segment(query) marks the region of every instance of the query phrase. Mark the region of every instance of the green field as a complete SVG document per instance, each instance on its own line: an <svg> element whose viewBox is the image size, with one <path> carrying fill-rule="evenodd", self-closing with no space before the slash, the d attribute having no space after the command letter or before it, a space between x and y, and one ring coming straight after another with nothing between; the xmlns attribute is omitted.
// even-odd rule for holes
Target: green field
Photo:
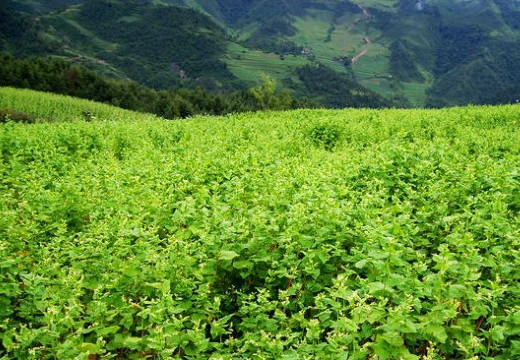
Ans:
<svg viewBox="0 0 520 360"><path fill-rule="evenodd" d="M399 5L399 1L395 0L387 0L383 1L377 0L364 0L361 4L366 7L369 8L375 8L386 11L391 12L395 12Z"/></svg>
<svg viewBox="0 0 520 360"><path fill-rule="evenodd" d="M297 30L297 34L291 38L296 43L309 49L316 60L330 67L338 72L346 72L344 65L336 59L341 58L351 59L366 49L366 54L351 66L352 72L359 83L371 90L387 98L391 98L395 94L390 85L390 80L392 76L390 72L390 54L389 45L381 32L373 27L360 10L359 14L347 15L335 20L330 13L323 11L308 11L309 15L297 18L294 25ZM415 91L408 91L408 86L404 94L414 106L424 106L425 97L424 93L417 93L418 89L427 88L421 84L411 84Z"/></svg>
<svg viewBox="0 0 520 360"><path fill-rule="evenodd" d="M307 59L301 56L287 55L282 58L278 54L249 49L233 42L228 48L227 58L225 59L231 72L239 79L246 82L248 85L252 86L260 83L263 76L268 76L279 81L292 77L296 68L306 65L310 63Z"/></svg>
<svg viewBox="0 0 520 360"><path fill-rule="evenodd" d="M0 107L36 114L53 123L22 124L9 121L0 124L0 359L374 359L516 359L520 357L520 106L470 107L435 110L309 110L240 114L169 121L65 97L1 88ZM87 108L97 115L84 122L81 115Z"/></svg>
<svg viewBox="0 0 520 360"><path fill-rule="evenodd" d="M350 16L344 19L339 24L335 24L335 29L331 33L329 41L326 41L328 32L332 24L332 15L327 12L315 11L304 17L300 17L295 20L294 26L297 30L297 34L291 38L296 43L309 49L317 60L339 72L345 72L346 70L342 64L334 59L338 57L353 57L362 50L364 43L364 35L356 30L348 31L349 26L358 18L362 18L362 14L358 16Z"/></svg>
<svg viewBox="0 0 520 360"><path fill-rule="evenodd" d="M69 96L60 96L52 94L45 94L31 90L0 87L0 109L10 109L36 116L40 122L69 122L85 120L85 114L89 113L92 120L114 121L133 120L144 120L157 118L153 115L139 113L104 104L83 99L74 98Z"/></svg>
<svg viewBox="0 0 520 360"><path fill-rule="evenodd" d="M428 88L428 84L412 83L403 83L404 89L405 94L407 99L409 99L411 105L415 107L421 107L425 105L426 99L426 91Z"/></svg>

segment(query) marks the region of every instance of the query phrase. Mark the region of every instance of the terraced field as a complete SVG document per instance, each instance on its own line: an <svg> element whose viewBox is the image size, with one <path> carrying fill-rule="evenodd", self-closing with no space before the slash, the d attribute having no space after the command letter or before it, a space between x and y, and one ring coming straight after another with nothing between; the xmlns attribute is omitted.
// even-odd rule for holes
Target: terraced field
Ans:
<svg viewBox="0 0 520 360"><path fill-rule="evenodd" d="M295 69L310 63L307 59L301 56L288 55L280 58L277 54L248 49L237 44L233 43L229 47L226 61L230 70L236 77L253 85L260 83L263 76L268 76L273 79L280 81L289 77L294 73Z"/></svg>

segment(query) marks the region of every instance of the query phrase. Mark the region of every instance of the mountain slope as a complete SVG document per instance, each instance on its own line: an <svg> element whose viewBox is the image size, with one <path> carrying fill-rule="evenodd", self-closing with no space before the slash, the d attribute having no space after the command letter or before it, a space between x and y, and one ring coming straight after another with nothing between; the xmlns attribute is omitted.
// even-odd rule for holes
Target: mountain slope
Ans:
<svg viewBox="0 0 520 360"><path fill-rule="evenodd" d="M335 87L336 82L355 81L400 105L433 106L504 102L516 97L509 93L517 88L520 59L520 0L367 0L359 3L353 0L247 0L155 0L127 1L105 0L73 1L84 5L63 9L65 1L53 0L44 3L31 0L10 0L18 9L41 14L31 37L40 36L37 43L52 48L46 52L55 53L84 62L119 77L130 77L155 87L169 87L189 84L221 89L254 86L265 73L299 94L309 93L309 88L301 76L303 67L324 65L335 74L328 87ZM311 96L323 98L318 88ZM325 97L334 97L334 91L329 91Z"/></svg>
<svg viewBox="0 0 520 360"><path fill-rule="evenodd" d="M7 0L7 3L14 7L15 9L23 11L28 13L35 14L43 13L51 11L62 10L72 5L80 4L86 1L84 0L47 0L43 1L35 0Z"/></svg>
<svg viewBox="0 0 520 360"><path fill-rule="evenodd" d="M136 80L151 86L162 88L171 87L185 79L192 79L210 86L224 86L232 82L233 77L227 70L225 65L220 59L226 50L226 41L223 31L208 18L193 10L183 8L166 6L156 6L134 2L93 0L77 8L70 8L57 16L49 16L44 21L55 29L52 35L65 40L64 50L71 52L78 51L84 54L90 54L130 75Z"/></svg>
<svg viewBox="0 0 520 360"><path fill-rule="evenodd" d="M91 0L76 6L69 6L65 10L54 12L45 12L36 16L29 16L15 10L17 8L26 8L34 12L44 9L59 8L62 2L50 2L47 7L30 6L34 2L14 2L12 9L1 1L0 16L12 22L16 21L24 26L13 26L2 20L0 27L4 42L0 44L0 50L11 52L19 56L53 54L82 63L102 72L121 78L131 78L144 84L158 88L168 88L177 87L185 83L202 85L209 88L235 88L237 81L228 70L223 58L227 48L228 40L223 30L208 17L193 9L160 5L137 1L105 0ZM23 30L15 37L9 35L13 28ZM33 39L18 41L21 36L28 37L25 33L31 35ZM35 48L34 44L44 44L45 49Z"/></svg>
<svg viewBox="0 0 520 360"><path fill-rule="evenodd" d="M288 87L297 95L304 95L315 100L320 97L325 105L342 107L348 105L365 106L382 106L391 104L380 96L362 87L350 78L335 73L330 79L345 90L339 95L330 90L328 94L306 88L304 81L309 81L308 75L302 80L297 68L312 65L312 61L303 56L284 58L278 54L262 52L239 44L207 15L180 2L162 3L152 3L145 1L89 0L61 11L43 13L37 16L23 15L12 8L4 7L13 19L26 19L28 30L42 40L24 42L13 51L14 43L7 41L2 47L3 51L14 52L19 56L37 55L50 53L82 64L108 75L119 78L129 78L158 89L201 86L207 89L228 91L256 86L266 74ZM51 50L41 51L27 47L25 43L43 43ZM38 12L38 8L32 8L31 12Z"/></svg>
<svg viewBox="0 0 520 360"><path fill-rule="evenodd" d="M276 5L270 0L237 1L229 0L215 0L212 6L206 6L205 11L216 18L225 20L228 26L250 45L284 53L301 53L302 49L319 61L340 72L345 72L345 60L354 59L351 70L362 84L388 97L401 98L415 105L453 105L471 102L481 103L494 102L496 92L503 91L518 80L514 74L519 73L516 42L520 37L520 2L504 0L426 0L372 0L359 3L352 1L305 1L287 0ZM209 2L200 0L184 2L188 5L202 7ZM215 3L221 6L215 11ZM482 72L485 76L473 76Z"/></svg>

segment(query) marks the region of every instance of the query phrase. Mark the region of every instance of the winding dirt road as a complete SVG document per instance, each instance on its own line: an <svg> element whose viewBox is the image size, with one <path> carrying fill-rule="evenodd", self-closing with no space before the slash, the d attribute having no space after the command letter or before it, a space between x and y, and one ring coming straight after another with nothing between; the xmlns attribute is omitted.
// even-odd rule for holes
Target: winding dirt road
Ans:
<svg viewBox="0 0 520 360"><path fill-rule="evenodd" d="M367 20L372 16L370 14L360 3L356 4L358 7L363 13L365 17L362 19L357 19L348 29L349 32L358 24L362 21ZM364 56L368 53L368 49L364 48L361 52L351 59L351 63L353 64L357 62ZM369 37L365 37L364 39L367 45L368 45L372 43Z"/></svg>
<svg viewBox="0 0 520 360"><path fill-rule="evenodd" d="M360 53L351 59L351 63L355 63L360 60L363 56L367 54L368 50L369 49L363 49Z"/></svg>
<svg viewBox="0 0 520 360"><path fill-rule="evenodd" d="M367 18L371 16L367 10L362 5L358 3L359 4L355 4L363 11L363 13Z"/></svg>

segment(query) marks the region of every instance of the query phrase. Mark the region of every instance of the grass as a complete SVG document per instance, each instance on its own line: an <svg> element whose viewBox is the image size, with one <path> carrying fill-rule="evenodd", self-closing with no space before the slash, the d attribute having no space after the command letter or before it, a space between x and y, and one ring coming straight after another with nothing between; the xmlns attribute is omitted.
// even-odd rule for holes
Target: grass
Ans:
<svg viewBox="0 0 520 360"><path fill-rule="evenodd" d="M398 0L388 0L384 1L378 0L363 0L362 5L366 8L376 8L385 11L392 12L396 12L395 8L398 6L399 2Z"/></svg>
<svg viewBox="0 0 520 360"><path fill-rule="evenodd" d="M331 35L330 41L326 42L327 34L332 22L331 15L325 12L315 11L311 15L297 18L293 25L297 28L297 33L291 40L302 46L310 48L318 61L330 66L337 71L342 72L346 71L343 65L335 61L334 58L345 57L353 57L360 49L363 43L363 38L362 34L354 34L347 31L349 24L345 23L340 25L336 25L336 29Z"/></svg>
<svg viewBox="0 0 520 360"><path fill-rule="evenodd" d="M91 113L93 118L100 120L122 121L123 120L142 120L156 118L152 115L139 113L100 103L87 100L60 95L36 92L31 90L0 87L0 108L12 109L35 116L41 122L51 121L52 122L65 122L85 120L85 113Z"/></svg>

